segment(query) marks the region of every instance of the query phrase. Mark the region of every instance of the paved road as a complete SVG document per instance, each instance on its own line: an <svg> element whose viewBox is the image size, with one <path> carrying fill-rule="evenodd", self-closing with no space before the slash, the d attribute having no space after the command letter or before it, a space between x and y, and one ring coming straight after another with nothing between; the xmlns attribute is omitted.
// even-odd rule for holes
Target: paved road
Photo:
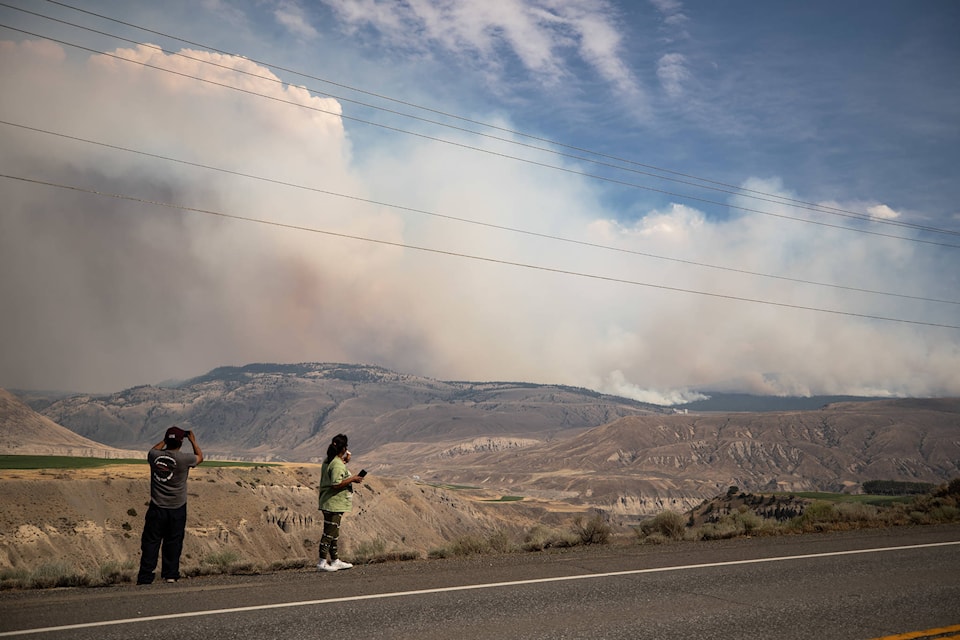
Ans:
<svg viewBox="0 0 960 640"><path fill-rule="evenodd" d="M176 584L0 593L0 637L62 639L202 638L206 640L331 638L355 640L398 639L640 639L866 639L928 630L915 638L960 637L960 525L637 547L599 547L558 552L369 565L327 575L305 570L258 576L223 576L185 580Z"/></svg>

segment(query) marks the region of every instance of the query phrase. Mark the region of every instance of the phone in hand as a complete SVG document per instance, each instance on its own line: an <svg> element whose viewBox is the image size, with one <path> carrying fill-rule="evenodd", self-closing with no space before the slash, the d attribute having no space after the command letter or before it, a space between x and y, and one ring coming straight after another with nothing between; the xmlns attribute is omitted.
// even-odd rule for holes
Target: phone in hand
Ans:
<svg viewBox="0 0 960 640"><path fill-rule="evenodd" d="M368 472L364 469L362 469L358 474L359 477L364 478L367 473Z"/></svg>

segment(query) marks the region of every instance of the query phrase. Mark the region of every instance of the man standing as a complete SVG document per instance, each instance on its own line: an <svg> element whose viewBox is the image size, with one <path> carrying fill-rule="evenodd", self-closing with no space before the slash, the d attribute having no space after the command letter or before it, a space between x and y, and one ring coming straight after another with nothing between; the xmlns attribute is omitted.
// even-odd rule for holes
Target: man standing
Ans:
<svg viewBox="0 0 960 640"><path fill-rule="evenodd" d="M166 430L164 438L147 453L151 474L151 499L145 518L144 528L141 540L141 559L137 584L149 584L153 582L159 553L162 545L161 578L171 584L179 579L179 565L183 544L186 520L187 484L189 469L203 462L203 455L192 432L173 426ZM193 449L193 454L180 451L184 437L188 437Z"/></svg>

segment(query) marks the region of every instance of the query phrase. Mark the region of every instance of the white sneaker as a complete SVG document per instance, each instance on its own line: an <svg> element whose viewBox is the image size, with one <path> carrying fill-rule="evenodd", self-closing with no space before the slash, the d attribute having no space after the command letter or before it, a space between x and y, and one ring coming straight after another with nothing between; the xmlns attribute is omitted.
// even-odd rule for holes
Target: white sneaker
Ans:
<svg viewBox="0 0 960 640"><path fill-rule="evenodd" d="M335 559L330 565L335 570L348 569L353 567L353 564L345 562L339 559Z"/></svg>
<svg viewBox="0 0 960 640"><path fill-rule="evenodd" d="M317 566L318 571L328 572L332 572L337 571L340 567L336 566L335 563L328 563L326 559L320 561Z"/></svg>

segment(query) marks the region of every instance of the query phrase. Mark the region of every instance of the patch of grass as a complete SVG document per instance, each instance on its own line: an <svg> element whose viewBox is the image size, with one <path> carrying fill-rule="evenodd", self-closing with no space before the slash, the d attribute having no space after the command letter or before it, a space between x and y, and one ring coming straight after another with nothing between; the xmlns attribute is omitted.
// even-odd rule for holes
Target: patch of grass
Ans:
<svg viewBox="0 0 960 640"><path fill-rule="evenodd" d="M485 499L481 501L488 502L512 502L525 500L523 496L501 496L500 498L490 499Z"/></svg>
<svg viewBox="0 0 960 640"><path fill-rule="evenodd" d="M821 492L798 492L789 494L800 498L830 502L849 503L864 503L878 505L887 505L897 503L907 503L913 500L916 496L902 495L897 496L873 494L852 494Z"/></svg>
<svg viewBox="0 0 960 640"><path fill-rule="evenodd" d="M296 558L292 559L277 560L270 564L268 568L269 571L278 571L307 568L313 566L314 562L306 558Z"/></svg>
<svg viewBox="0 0 960 640"><path fill-rule="evenodd" d="M368 564L396 561L414 560L420 558L420 553L413 550L405 550L393 548L389 548L385 539L379 537L372 541L359 544L356 548L351 550L351 560L353 563Z"/></svg>
<svg viewBox="0 0 960 640"><path fill-rule="evenodd" d="M258 569L254 563L243 560L241 555L238 551L231 549L222 549L222 550L208 554L201 559L200 565L184 572L188 576L223 574L235 575L257 573Z"/></svg>
<svg viewBox="0 0 960 640"><path fill-rule="evenodd" d="M0 573L0 588L7 589L40 589L64 587L75 587L90 586L97 583L90 576L68 563L60 561L44 564L32 570L7 570Z"/></svg>
<svg viewBox="0 0 960 640"><path fill-rule="evenodd" d="M0 455L0 469L72 469L95 468L114 465L146 464L146 459L114 459L62 456L4 455Z"/></svg>

